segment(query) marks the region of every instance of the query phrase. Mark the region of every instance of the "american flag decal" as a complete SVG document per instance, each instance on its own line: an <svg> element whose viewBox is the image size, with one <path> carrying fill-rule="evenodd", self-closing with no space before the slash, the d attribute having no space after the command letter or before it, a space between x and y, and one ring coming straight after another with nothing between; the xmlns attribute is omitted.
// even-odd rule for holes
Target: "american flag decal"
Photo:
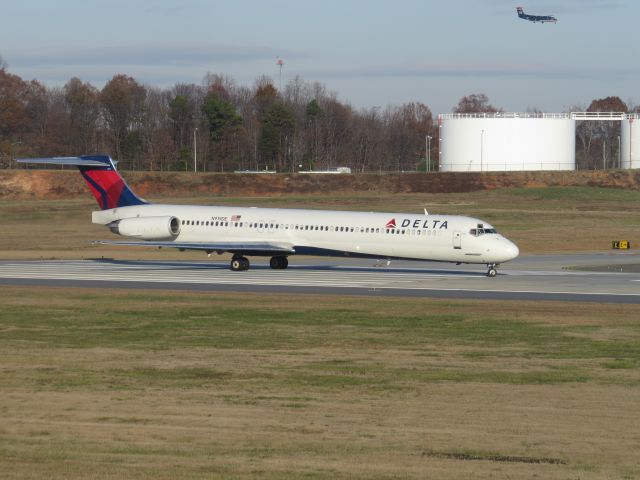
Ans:
<svg viewBox="0 0 640 480"><path fill-rule="evenodd" d="M241 215L232 215L231 218L231 222L236 222L240 220L241 219Z"/></svg>

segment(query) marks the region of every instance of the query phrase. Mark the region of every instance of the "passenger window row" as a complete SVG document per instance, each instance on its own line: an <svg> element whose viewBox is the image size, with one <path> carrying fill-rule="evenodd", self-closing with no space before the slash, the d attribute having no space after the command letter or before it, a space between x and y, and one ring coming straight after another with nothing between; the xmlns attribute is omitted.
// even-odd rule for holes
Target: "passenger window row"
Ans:
<svg viewBox="0 0 640 480"><path fill-rule="evenodd" d="M408 229L369 227L357 227L314 225L284 224L261 222L251 222L246 225L247 228L278 230L325 231L351 233L382 234L393 234L425 236L438 235L437 231L429 229ZM190 226L230 227L237 228L241 228L245 226L245 222L211 221L197 220L182 220L180 224ZM476 229L472 229L472 234ZM485 228L485 233L489 230Z"/></svg>

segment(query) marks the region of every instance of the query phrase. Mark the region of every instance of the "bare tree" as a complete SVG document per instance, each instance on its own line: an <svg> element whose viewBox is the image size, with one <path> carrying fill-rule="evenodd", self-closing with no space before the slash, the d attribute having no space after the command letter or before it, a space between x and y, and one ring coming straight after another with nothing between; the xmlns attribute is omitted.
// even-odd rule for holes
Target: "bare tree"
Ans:
<svg viewBox="0 0 640 480"><path fill-rule="evenodd" d="M576 139L580 146L576 156L576 167L579 169L592 169L594 166L591 156L593 141L595 137L597 129L595 122L589 121L576 121ZM571 106L570 105L569 112L582 112L586 111L586 106L579 104Z"/></svg>
<svg viewBox="0 0 640 480"><path fill-rule="evenodd" d="M455 113L493 113L502 112L503 110L490 104L487 95L480 93L472 94L461 98L458 104L453 111Z"/></svg>
<svg viewBox="0 0 640 480"><path fill-rule="evenodd" d="M151 170L159 169L162 170L164 166L169 164L171 155L170 151L167 147L170 143L170 132L168 127L169 105L170 92L152 87L147 87L147 92L144 103L143 115L140 129L143 145L143 149L145 157L143 164L143 168Z"/></svg>
<svg viewBox="0 0 640 480"><path fill-rule="evenodd" d="M216 73L208 72L204 77L202 83L205 88L205 91L209 91L213 88L220 87L226 92L231 95L233 91L237 88L235 80L230 75L222 73Z"/></svg>
<svg viewBox="0 0 640 480"><path fill-rule="evenodd" d="M76 152L97 152L97 136L98 122L100 115L99 93L97 89L88 83L84 83L75 76L64 85L63 90L64 99L68 116L69 126L68 139L71 149Z"/></svg>
<svg viewBox="0 0 640 480"><path fill-rule="evenodd" d="M600 147L600 157L599 161L594 159L593 166L595 169L600 164L602 169L619 167L619 140L621 128L620 122L605 121L595 122L594 128L595 130L595 138ZM626 113L628 109L627 105L617 96L612 96L593 100L587 110L589 112Z"/></svg>
<svg viewBox="0 0 640 480"><path fill-rule="evenodd" d="M105 120L111 132L117 157L119 160L123 160L123 145L128 136L132 134L131 140L135 140L135 131L140 127L146 90L131 77L124 75L116 75L107 83L101 92L100 99L104 109ZM131 158L132 162L135 166L135 158Z"/></svg>

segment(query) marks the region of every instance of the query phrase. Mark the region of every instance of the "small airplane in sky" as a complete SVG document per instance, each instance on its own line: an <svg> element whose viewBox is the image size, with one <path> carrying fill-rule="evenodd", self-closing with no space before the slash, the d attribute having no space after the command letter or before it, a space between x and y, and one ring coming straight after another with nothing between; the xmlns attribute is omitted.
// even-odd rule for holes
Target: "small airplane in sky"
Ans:
<svg viewBox="0 0 640 480"><path fill-rule="evenodd" d="M538 15L532 15L524 13L523 7L519 6L517 9L517 13L519 18L536 23L536 22L543 23L557 23L557 18L553 16L549 15L540 16Z"/></svg>
<svg viewBox="0 0 640 480"><path fill-rule="evenodd" d="M300 209L251 208L186 205L153 204L137 196L127 185L116 169L114 161L107 155L87 155L89 156L18 159L20 163L76 166L99 204L100 209L92 213L92 222L106 226L111 232L134 240L97 242L103 244L135 246L171 247L181 250L199 250L208 253L231 253L230 269L234 271L248 270L250 265L247 256L267 256L272 269L287 269L289 256L298 255L369 258L389 261L393 259L422 260L487 265L487 276L495 277L498 264L517 258L519 248L483 220L465 216L420 214L331 211Z"/></svg>

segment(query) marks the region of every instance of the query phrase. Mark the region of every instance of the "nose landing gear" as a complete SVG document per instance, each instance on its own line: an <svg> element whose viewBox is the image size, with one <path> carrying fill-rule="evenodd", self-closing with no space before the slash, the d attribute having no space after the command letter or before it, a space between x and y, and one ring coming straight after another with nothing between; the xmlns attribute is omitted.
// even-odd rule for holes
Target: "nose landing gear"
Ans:
<svg viewBox="0 0 640 480"><path fill-rule="evenodd" d="M488 270L486 276L491 278L496 276L497 275L497 271L496 267L499 265L495 264L487 264Z"/></svg>

